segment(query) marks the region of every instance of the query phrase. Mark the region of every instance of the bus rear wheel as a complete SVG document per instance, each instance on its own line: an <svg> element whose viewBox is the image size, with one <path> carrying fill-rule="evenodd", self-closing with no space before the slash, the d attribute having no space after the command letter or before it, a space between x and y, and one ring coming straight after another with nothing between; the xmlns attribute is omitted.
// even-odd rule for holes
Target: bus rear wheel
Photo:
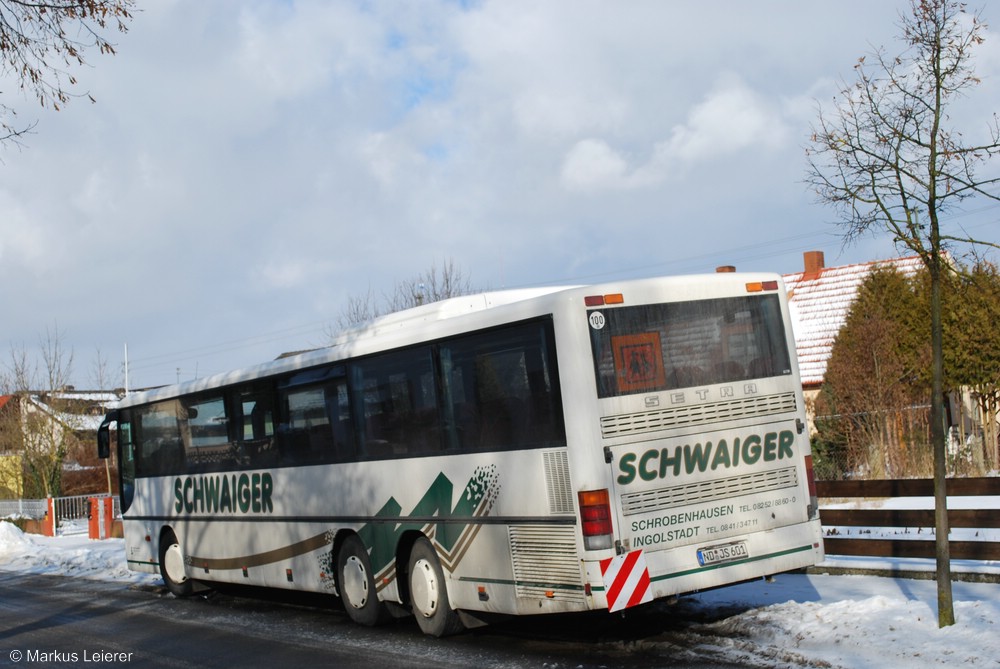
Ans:
<svg viewBox="0 0 1000 669"><path fill-rule="evenodd" d="M355 622L362 625L372 626L384 623L391 617L386 607L378 598L372 570L368 554L363 543L355 534L346 538L337 553L337 563L338 589L347 614Z"/></svg>
<svg viewBox="0 0 1000 669"><path fill-rule="evenodd" d="M162 537L160 543L160 572L166 586L171 593L176 597L182 598L190 596L193 592L193 583L186 574L185 561L182 550L173 532L168 531Z"/></svg>
<svg viewBox="0 0 1000 669"><path fill-rule="evenodd" d="M430 542L422 536L414 545L410 555L408 574L409 578L409 590L412 610L419 626L425 634L437 637L447 636L462 631L464 627L456 611L451 608L444 574L435 550Z"/></svg>

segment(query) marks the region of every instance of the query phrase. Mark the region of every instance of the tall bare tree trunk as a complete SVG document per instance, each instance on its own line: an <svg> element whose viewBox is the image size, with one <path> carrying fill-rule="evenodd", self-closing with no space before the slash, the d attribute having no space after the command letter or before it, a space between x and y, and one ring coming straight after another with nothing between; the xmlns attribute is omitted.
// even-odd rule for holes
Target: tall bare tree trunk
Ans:
<svg viewBox="0 0 1000 669"><path fill-rule="evenodd" d="M955 624L950 566L949 523L947 511L947 493L946 489L947 461L943 398L943 332L941 314L941 258L935 211L931 208L931 240L933 255L929 260L929 268L931 276L932 382L930 415L932 444L934 456L934 482L936 549L936 577L937 581L939 626L943 627Z"/></svg>

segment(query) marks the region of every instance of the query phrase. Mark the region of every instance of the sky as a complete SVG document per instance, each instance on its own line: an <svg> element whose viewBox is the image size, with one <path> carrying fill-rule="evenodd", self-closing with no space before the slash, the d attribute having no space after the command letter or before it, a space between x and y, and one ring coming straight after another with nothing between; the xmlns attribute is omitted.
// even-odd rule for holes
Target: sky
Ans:
<svg viewBox="0 0 1000 669"><path fill-rule="evenodd" d="M359 1L161 0L140 3L127 34L114 36L117 55L87 54L88 66L72 70L96 103L77 98L55 113L17 95L16 83L0 78L0 99L36 126L20 147L0 147L0 280L3 284L0 361L17 349L36 353L49 332L73 353L73 381L78 388L94 388L98 352L116 386L122 386L126 346L132 389L184 381L269 360L286 351L323 346L351 297L388 294L396 284L449 261L481 289L604 282L659 275L710 272L720 265L782 273L801 271L803 251L823 250L829 266L897 256L890 239L874 236L844 247L835 211L818 203L804 183L809 130L859 58L879 46L898 53L900 1L631 2L483 0ZM973 64L982 82L954 112L969 138L982 134L1000 104L1000 7L982 9L989 28ZM997 242L997 206L983 201L958 214L970 233Z"/></svg>

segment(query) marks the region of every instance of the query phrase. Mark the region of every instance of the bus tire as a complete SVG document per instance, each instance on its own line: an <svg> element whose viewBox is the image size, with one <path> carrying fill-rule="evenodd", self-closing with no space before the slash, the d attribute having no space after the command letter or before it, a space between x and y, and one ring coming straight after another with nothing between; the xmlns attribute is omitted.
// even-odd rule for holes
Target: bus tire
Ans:
<svg viewBox="0 0 1000 669"><path fill-rule="evenodd" d="M379 600L368 553L362 541L354 534L344 540L337 553L337 567L338 589L345 609L349 617L356 623L367 626L373 626L387 622L391 617L384 604Z"/></svg>
<svg viewBox="0 0 1000 669"><path fill-rule="evenodd" d="M193 592L193 581L186 575L185 562L182 550L176 537L173 532L168 530L163 535L160 542L159 563L161 576L167 588L175 597L182 598L190 596Z"/></svg>
<svg viewBox="0 0 1000 669"><path fill-rule="evenodd" d="M451 608L444 573L434 547L424 536L415 542L410 554L408 576L411 608L419 626L425 634L437 637L452 635L462 631L464 627L456 611Z"/></svg>

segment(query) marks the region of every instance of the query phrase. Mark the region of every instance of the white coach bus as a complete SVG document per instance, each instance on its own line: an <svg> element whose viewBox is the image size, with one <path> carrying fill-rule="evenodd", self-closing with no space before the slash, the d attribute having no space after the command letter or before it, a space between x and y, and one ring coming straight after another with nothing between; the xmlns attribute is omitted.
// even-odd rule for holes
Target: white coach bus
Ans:
<svg viewBox="0 0 1000 669"><path fill-rule="evenodd" d="M658 599L802 568L823 559L806 418L783 284L775 274L727 274L635 280L588 287L509 291L457 298L390 315L345 333L332 346L248 369L127 396L106 418L97 436L102 457L117 447L127 563L133 570L159 573L172 593L181 597L218 582L325 592L339 596L352 620L369 625L412 612L424 632L439 637L482 622L490 614L532 614L603 609L615 611Z"/></svg>

